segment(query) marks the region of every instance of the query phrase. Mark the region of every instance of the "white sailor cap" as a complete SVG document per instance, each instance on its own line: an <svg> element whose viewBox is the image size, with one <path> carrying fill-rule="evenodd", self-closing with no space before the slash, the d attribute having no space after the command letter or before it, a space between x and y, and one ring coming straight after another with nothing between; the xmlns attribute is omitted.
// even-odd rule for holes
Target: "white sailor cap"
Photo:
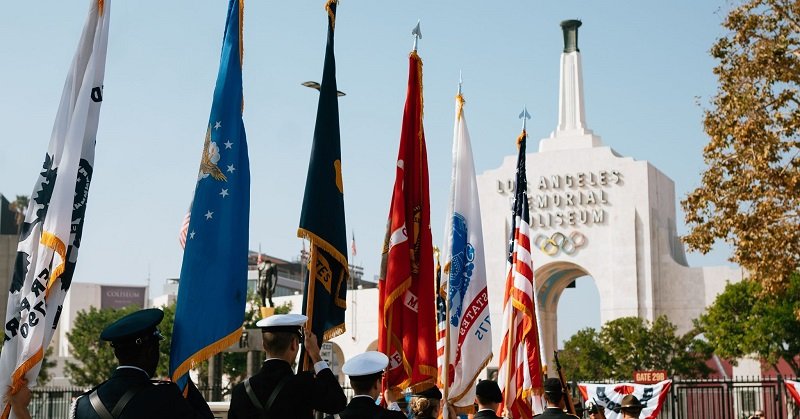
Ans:
<svg viewBox="0 0 800 419"><path fill-rule="evenodd" d="M343 365L342 372L352 378L355 377L375 375L383 372L389 363L388 357L383 353L375 351L367 351L367 352L354 356Z"/></svg>
<svg viewBox="0 0 800 419"><path fill-rule="evenodd" d="M262 332L281 332L296 333L300 331L300 329L308 320L307 316L299 314L279 314L270 316L261 320L256 323L256 326L262 329Z"/></svg>

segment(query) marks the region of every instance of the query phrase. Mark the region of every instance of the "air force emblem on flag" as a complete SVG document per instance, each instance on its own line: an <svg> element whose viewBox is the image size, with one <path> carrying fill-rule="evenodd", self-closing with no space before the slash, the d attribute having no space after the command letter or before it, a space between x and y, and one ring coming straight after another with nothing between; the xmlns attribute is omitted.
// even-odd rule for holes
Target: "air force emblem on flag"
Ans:
<svg viewBox="0 0 800 419"><path fill-rule="evenodd" d="M217 143L211 140L211 128L210 124L206 134L201 160L198 180L204 179L211 175L216 181L227 181L227 178L220 169L217 164L220 159L220 151ZM219 123L217 123L214 128L219 128Z"/></svg>

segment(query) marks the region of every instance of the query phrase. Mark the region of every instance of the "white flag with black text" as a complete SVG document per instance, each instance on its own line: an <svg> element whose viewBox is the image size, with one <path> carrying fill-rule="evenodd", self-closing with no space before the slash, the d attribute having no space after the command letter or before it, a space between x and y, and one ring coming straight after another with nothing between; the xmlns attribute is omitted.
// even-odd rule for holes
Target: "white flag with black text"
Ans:
<svg viewBox="0 0 800 419"><path fill-rule="evenodd" d="M110 0L91 0L89 13L65 83L46 155L32 193L21 230L9 294L4 330L5 340L0 357L0 388L17 392L24 378L30 387L35 385L43 356L58 323L64 299L72 281L79 249L93 169L95 143L102 97L108 37ZM10 405L3 400L2 419L10 416Z"/></svg>

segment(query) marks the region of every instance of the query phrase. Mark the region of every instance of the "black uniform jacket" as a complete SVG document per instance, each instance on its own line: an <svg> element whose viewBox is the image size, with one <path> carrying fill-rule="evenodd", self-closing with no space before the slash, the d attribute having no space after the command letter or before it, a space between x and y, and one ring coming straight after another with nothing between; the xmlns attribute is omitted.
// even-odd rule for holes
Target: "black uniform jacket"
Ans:
<svg viewBox="0 0 800 419"><path fill-rule="evenodd" d="M145 372L139 369L122 367L117 369L108 380L78 398L75 405L74 418L79 419L96 419L101 417L93 408L89 399L89 394L96 389L100 399L108 411L112 412L120 398L131 388L137 386L144 386L125 406L118 419L145 418L149 419L188 418L214 418L206 402L193 384L189 383L188 399L184 398L176 384L164 381L151 381Z"/></svg>
<svg viewBox="0 0 800 419"><path fill-rule="evenodd" d="M534 416L535 419L574 419L579 417L571 414L564 413L561 408L555 408L547 407L544 412L544 413Z"/></svg>
<svg viewBox="0 0 800 419"><path fill-rule="evenodd" d="M491 410L481 410L483 411L479 411L472 417L475 419L502 419L501 417L497 416L495 412Z"/></svg>
<svg viewBox="0 0 800 419"><path fill-rule="evenodd" d="M320 371L316 376L311 372L304 372L294 375L289 363L278 359L268 359L263 365L260 371L250 379L250 384L259 401L264 406L275 388L284 376L293 375L283 387L274 402L267 417L272 418L286 418L309 419L313 418L312 410L328 413L337 413L344 409L347 403L346 397L340 385L330 369L326 368ZM251 402L247 394L243 383L238 383L233 390L227 419L239 419L262 418L261 413Z"/></svg>
<svg viewBox="0 0 800 419"><path fill-rule="evenodd" d="M337 415L342 419L370 419L374 418L379 419L407 419L406 415L399 411L388 410L380 406L375 404L375 400L368 396L358 396L353 398L344 410Z"/></svg>

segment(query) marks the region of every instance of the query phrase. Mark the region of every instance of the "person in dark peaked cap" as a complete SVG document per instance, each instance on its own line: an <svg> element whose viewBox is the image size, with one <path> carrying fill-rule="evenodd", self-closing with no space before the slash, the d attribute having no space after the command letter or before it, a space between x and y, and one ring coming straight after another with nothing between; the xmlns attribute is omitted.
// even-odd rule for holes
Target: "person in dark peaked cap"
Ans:
<svg viewBox="0 0 800 419"><path fill-rule="evenodd" d="M337 415L327 417L329 418L352 419L406 419L406 415L402 413L395 400L391 400L392 392L387 390L386 394L389 405L389 410L376 404L376 400L381 393L381 384L384 371L388 365L389 359L385 354L375 351L369 351L353 357L344 364L342 370L348 376L355 394L346 408Z"/></svg>
<svg viewBox="0 0 800 419"><path fill-rule="evenodd" d="M316 337L313 333L304 333L303 326L307 320L307 316L296 314L274 315L261 320L256 325L262 329L263 346L268 356L259 372L253 376L236 385L233 389L228 415L228 419L259 418L287 418L312 419L314 410L330 414L342 411L347 403L347 398L333 373L326 362L322 360ZM314 363L314 373L309 371L296 374L291 369L299 351L300 342L304 342L306 352Z"/></svg>
<svg viewBox="0 0 800 419"><path fill-rule="evenodd" d="M202 396L192 382L188 381L187 398L184 398L178 386L171 382L150 380L155 374L159 358L159 342L163 339L157 327L163 319L164 313L159 309L147 309L134 312L118 320L105 328L100 335L101 340L110 342L119 365L110 378L78 398L73 407L72 418L83 419L112 419L145 418L149 419L172 418L213 418L211 411Z"/></svg>
<svg viewBox="0 0 800 419"><path fill-rule="evenodd" d="M478 412L472 417L475 419L501 419L496 413L502 400L502 393L496 381L488 380L482 380L476 386L476 397L478 404Z"/></svg>
<svg viewBox="0 0 800 419"><path fill-rule="evenodd" d="M544 387L544 397L546 404L545 411L541 414L534 416L534 418L541 419L557 419L578 418L578 416L566 413L562 410L563 394L561 382L558 378L549 378L545 380Z"/></svg>

